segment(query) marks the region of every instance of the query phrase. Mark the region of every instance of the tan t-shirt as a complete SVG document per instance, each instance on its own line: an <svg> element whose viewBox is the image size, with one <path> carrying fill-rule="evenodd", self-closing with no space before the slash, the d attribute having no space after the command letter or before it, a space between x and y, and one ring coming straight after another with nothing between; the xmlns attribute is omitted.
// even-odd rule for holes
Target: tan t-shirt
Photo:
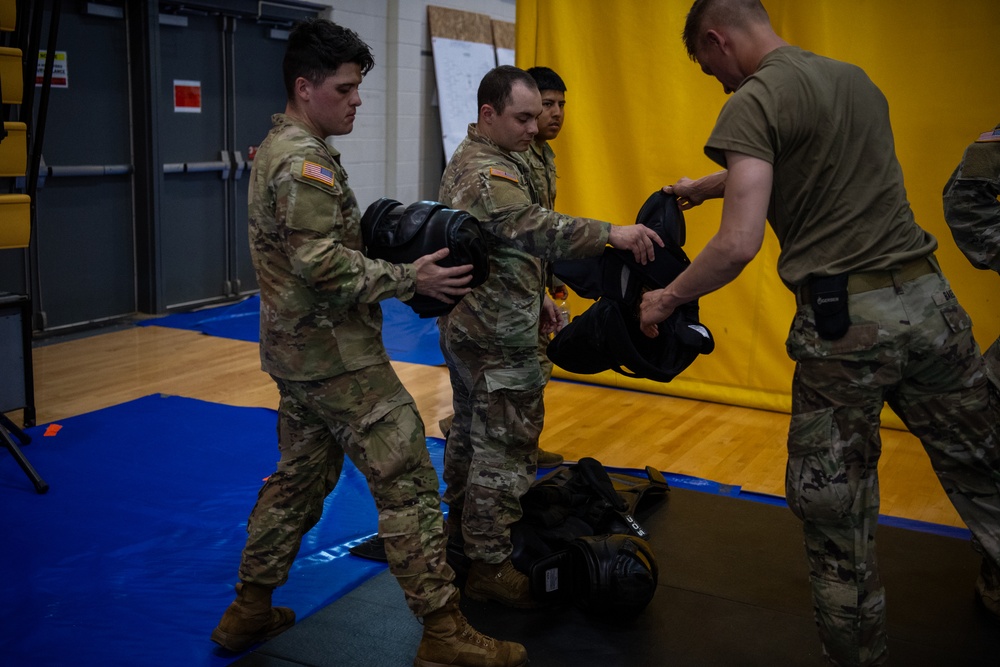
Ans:
<svg viewBox="0 0 1000 667"><path fill-rule="evenodd" d="M768 218L781 246L777 272L788 286L802 284L811 275L819 276L887 269L930 254L938 246L935 238L916 224L906 196L901 168L896 157L887 100L862 69L787 45L769 53L724 106L705 148L706 155L724 167L726 150L766 160L774 166L774 179Z"/></svg>

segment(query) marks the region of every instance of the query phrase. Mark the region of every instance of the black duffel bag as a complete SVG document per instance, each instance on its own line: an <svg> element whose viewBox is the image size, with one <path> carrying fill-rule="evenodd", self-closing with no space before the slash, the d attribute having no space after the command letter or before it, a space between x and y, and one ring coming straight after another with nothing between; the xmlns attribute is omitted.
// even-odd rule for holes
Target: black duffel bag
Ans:
<svg viewBox="0 0 1000 667"><path fill-rule="evenodd" d="M543 604L570 602L590 612L621 619L641 612L653 598L657 587L659 568L645 528L640 523L639 515L646 515L666 499L669 487L662 474L653 468L646 467L646 479L625 474L608 472L595 458L583 458L578 463L557 468L534 483L521 499L523 517L511 526L512 560L516 568L528 575L533 599Z"/></svg>
<svg viewBox="0 0 1000 667"><path fill-rule="evenodd" d="M469 264L473 265L472 280L466 286L474 288L484 283L490 274L487 243L477 219L465 211L449 208L440 202L420 201L406 206L391 198L381 198L368 207L361 219L361 230L368 257L388 261L395 264L411 263L446 246L450 251L449 255L437 264L447 267ZM446 314L455 306L429 296L417 294L404 302L422 317L434 317Z"/></svg>

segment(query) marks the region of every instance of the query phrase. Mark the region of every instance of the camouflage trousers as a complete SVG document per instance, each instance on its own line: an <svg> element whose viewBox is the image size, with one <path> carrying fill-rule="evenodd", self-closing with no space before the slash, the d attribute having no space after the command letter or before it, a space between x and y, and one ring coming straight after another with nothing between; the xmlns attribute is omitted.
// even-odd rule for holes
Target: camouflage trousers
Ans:
<svg viewBox="0 0 1000 667"><path fill-rule="evenodd" d="M793 407L788 439L786 495L790 508L802 520L817 624L826 656L839 666L882 665L887 660L885 595L876 560L875 535L879 511L880 412L886 401L923 445L950 500L973 533L973 546L995 563L1000 564L1000 392L988 379L968 318L943 276L933 273L908 282L849 296L851 327L843 338L833 341L818 338L810 305L799 306L786 345L790 357L797 362L793 383Z"/></svg>
<svg viewBox="0 0 1000 667"><path fill-rule="evenodd" d="M326 497L335 489L343 467L345 452L365 477L378 511L378 532L384 540L390 571L396 577L414 614L421 617L455 599L454 574L445 559L446 542L439 493L439 480L427 453L424 426L413 401L387 362L320 381L290 381L274 377L280 392L278 427L279 460L276 471L264 483L248 521L248 536L239 571L240 580L273 587L284 584L304 536L321 518Z"/></svg>
<svg viewBox="0 0 1000 667"><path fill-rule="evenodd" d="M988 373L991 379L995 384L1000 385L1000 337L984 353L984 359Z"/></svg>
<svg viewBox="0 0 1000 667"><path fill-rule="evenodd" d="M468 342L456 343L442 336L442 349L449 369L453 393L454 419L447 439L443 477L447 487L444 498L454 516L460 516L466 555L472 559L497 564L511 555L510 526L522 516L520 501L536 475L537 443L544 417L542 394L545 380L539 368L537 347L511 348L484 348Z"/></svg>
<svg viewBox="0 0 1000 667"><path fill-rule="evenodd" d="M554 365L547 355L547 349L550 339L550 334L542 333L540 329L539 334L538 358L541 371L546 382L551 378Z"/></svg>

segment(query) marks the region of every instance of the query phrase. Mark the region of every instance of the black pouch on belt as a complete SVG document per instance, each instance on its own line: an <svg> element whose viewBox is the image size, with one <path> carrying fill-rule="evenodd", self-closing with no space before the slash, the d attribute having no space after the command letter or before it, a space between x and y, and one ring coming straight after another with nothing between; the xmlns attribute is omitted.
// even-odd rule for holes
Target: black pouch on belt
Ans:
<svg viewBox="0 0 1000 667"><path fill-rule="evenodd" d="M848 306L848 273L833 276L812 278L810 282L810 300L816 323L817 332L822 339L829 340L836 340L842 338L850 326L850 318Z"/></svg>

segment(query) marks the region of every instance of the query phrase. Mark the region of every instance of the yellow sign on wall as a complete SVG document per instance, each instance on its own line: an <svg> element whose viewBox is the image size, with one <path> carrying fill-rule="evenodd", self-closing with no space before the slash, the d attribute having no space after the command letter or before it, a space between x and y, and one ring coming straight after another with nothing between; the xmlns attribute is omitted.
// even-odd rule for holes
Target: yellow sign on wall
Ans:
<svg viewBox="0 0 1000 667"><path fill-rule="evenodd" d="M56 51L53 67L51 87L56 88L68 88L68 73L67 52L63 51ZM36 72L36 86L41 86L43 83L47 57L47 52L43 50L39 54Z"/></svg>

